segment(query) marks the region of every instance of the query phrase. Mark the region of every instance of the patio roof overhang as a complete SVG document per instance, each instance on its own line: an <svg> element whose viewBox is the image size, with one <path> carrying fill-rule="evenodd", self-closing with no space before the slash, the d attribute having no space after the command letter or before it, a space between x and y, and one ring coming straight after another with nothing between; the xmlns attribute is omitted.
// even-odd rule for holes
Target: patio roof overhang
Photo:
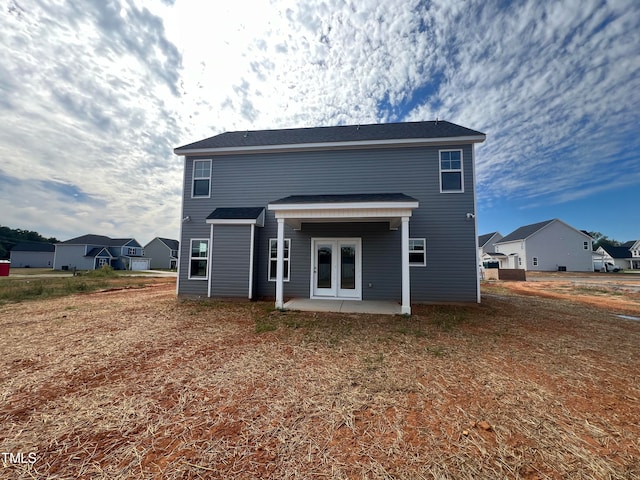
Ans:
<svg viewBox="0 0 640 480"><path fill-rule="evenodd" d="M286 224L297 230L301 229L302 223L335 222L388 222L390 229L398 229L401 223L402 218L411 217L413 209L418 208L419 202L415 199L402 193L394 193L390 194L359 194L337 195L297 195L284 198L270 203L267 208L275 214L276 219L283 219Z"/></svg>

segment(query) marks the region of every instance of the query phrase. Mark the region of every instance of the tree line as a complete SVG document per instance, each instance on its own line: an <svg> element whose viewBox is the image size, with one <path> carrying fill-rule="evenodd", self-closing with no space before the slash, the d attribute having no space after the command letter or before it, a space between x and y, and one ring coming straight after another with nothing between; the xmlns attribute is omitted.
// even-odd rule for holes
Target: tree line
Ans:
<svg viewBox="0 0 640 480"><path fill-rule="evenodd" d="M9 259L11 249L16 245L20 243L57 243L60 241L54 237L46 238L34 231L18 229L13 229L9 227L0 225L0 259Z"/></svg>

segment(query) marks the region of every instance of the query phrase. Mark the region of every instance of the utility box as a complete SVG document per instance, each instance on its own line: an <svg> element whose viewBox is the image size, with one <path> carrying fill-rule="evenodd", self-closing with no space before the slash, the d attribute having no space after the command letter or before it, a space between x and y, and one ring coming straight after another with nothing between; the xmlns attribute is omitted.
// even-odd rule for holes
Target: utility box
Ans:
<svg viewBox="0 0 640 480"><path fill-rule="evenodd" d="M0 260L0 276L9 276L10 268L10 264L11 262L7 260Z"/></svg>

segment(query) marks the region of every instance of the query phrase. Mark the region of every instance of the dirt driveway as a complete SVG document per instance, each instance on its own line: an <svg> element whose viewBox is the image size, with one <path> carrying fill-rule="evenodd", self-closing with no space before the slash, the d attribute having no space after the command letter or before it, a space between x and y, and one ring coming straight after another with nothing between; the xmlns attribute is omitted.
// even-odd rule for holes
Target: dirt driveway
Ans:
<svg viewBox="0 0 640 480"><path fill-rule="evenodd" d="M640 479L640 323L612 316L613 302L604 309L580 300L517 294L505 283L484 285L485 299L481 306L415 306L412 318L355 314L273 312L271 303L177 302L173 283L0 306L0 384L0 450L8 453L0 470L0 478L113 478L430 479L558 479L577 478ZM639 301L632 294L608 294L617 307L631 309ZM549 285L548 295L571 295L558 286Z"/></svg>

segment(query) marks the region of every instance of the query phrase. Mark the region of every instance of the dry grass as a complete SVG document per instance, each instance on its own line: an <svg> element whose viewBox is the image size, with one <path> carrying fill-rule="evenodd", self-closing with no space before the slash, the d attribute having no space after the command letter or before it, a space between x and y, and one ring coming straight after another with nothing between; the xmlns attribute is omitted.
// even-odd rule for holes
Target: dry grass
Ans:
<svg viewBox="0 0 640 480"><path fill-rule="evenodd" d="M3 452L37 452L36 464L5 464L1 475L22 478L213 478L359 479L363 478L450 479L540 478L640 479L640 356L640 323L618 319L604 311L565 301L516 295L498 287L487 287L484 304L470 307L416 307L412 318L271 311L271 304L176 302L172 284L136 290L105 292L0 307L2 333L0 383L0 446Z"/></svg>

